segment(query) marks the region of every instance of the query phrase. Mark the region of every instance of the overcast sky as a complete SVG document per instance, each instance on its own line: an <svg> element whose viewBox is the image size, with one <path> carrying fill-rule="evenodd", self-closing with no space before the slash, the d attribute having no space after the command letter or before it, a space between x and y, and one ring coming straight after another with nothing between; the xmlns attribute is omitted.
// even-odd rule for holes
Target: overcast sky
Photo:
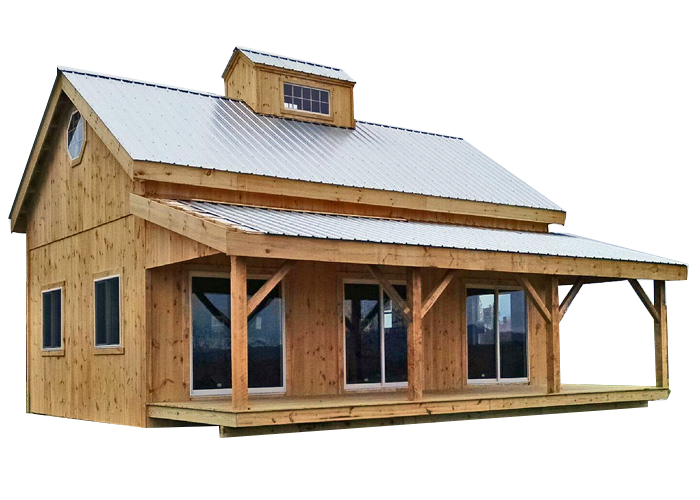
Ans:
<svg viewBox="0 0 700 500"><path fill-rule="evenodd" d="M688 94L688 48L668 46L513 47L473 46L465 47L245 46L252 49L341 68L357 81L357 119L462 137L477 148L568 209L568 226L552 226L554 230L688 263ZM200 91L205 78L219 78L231 54L231 46L180 47L67 47L17 46L9 48L9 76L8 213L14 197L57 67ZM22 281L26 278L24 235L12 235L9 240L9 276ZM669 303L688 298L688 284L668 284Z"/></svg>

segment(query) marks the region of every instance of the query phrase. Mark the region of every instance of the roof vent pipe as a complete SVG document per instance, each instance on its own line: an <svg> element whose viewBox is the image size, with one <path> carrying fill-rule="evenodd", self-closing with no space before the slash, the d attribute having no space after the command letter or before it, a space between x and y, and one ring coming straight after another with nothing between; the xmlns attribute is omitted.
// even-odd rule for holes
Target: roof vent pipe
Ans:
<svg viewBox="0 0 700 500"><path fill-rule="evenodd" d="M209 78L208 80L204 80L204 88L207 89L207 94L216 95L216 92L219 88L218 82L220 81L215 78Z"/></svg>

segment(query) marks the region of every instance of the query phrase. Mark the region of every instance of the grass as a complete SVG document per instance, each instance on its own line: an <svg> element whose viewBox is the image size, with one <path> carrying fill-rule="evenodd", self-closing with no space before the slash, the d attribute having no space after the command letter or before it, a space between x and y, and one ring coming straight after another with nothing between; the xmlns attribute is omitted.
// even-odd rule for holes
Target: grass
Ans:
<svg viewBox="0 0 700 500"><path fill-rule="evenodd" d="M626 438L636 437L659 438L687 438L690 434L690 418L665 416L652 419L652 431L646 431L636 426L632 418L607 418L600 416L577 415L564 417L547 418L545 422L545 436L555 438L580 438L603 437ZM476 422L467 424L437 425L411 428L411 437L521 437L525 435L525 424L522 419L487 422ZM7 427L9 436L23 436L29 433L29 416L27 412L27 384L8 384ZM670 379L669 398L688 398L688 381ZM359 433L343 433L349 436L376 437L383 436L387 431L379 430ZM46 425L50 426L56 419L46 418Z"/></svg>
<svg viewBox="0 0 700 500"><path fill-rule="evenodd" d="M668 380L668 397L675 399L690 399L690 380L683 380L672 378Z"/></svg>

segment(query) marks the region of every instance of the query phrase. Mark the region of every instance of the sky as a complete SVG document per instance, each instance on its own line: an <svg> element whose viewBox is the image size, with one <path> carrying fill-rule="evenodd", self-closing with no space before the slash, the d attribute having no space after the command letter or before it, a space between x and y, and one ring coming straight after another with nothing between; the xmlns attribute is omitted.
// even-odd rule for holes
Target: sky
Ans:
<svg viewBox="0 0 700 500"><path fill-rule="evenodd" d="M357 81L356 97L357 119L461 137L567 209L568 226L552 226L552 230L689 263L689 48L682 46L278 46L244 45L250 49L341 68ZM8 213L14 197L57 67L204 92L204 79L220 77L230 56L232 46L10 46L8 57ZM9 236L8 276L22 281L26 278L24 234ZM688 284L668 283L667 297L669 304L688 298Z"/></svg>

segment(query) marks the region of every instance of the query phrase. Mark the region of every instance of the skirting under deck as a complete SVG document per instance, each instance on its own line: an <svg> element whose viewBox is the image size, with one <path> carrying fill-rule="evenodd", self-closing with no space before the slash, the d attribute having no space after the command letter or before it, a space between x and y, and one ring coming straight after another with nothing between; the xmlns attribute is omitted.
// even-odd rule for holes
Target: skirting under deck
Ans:
<svg viewBox="0 0 700 500"><path fill-rule="evenodd" d="M153 419L221 426L223 436L298 431L400 424L541 413L552 413L646 406L647 401L668 399L670 389L635 386L564 385L559 394L546 394L545 389L522 385L503 385L498 386L473 386L461 391L426 392L420 401L408 401L405 391L386 393L359 393L317 397L258 396L250 398L247 410L234 412L230 398L154 403L148 405L148 416Z"/></svg>

